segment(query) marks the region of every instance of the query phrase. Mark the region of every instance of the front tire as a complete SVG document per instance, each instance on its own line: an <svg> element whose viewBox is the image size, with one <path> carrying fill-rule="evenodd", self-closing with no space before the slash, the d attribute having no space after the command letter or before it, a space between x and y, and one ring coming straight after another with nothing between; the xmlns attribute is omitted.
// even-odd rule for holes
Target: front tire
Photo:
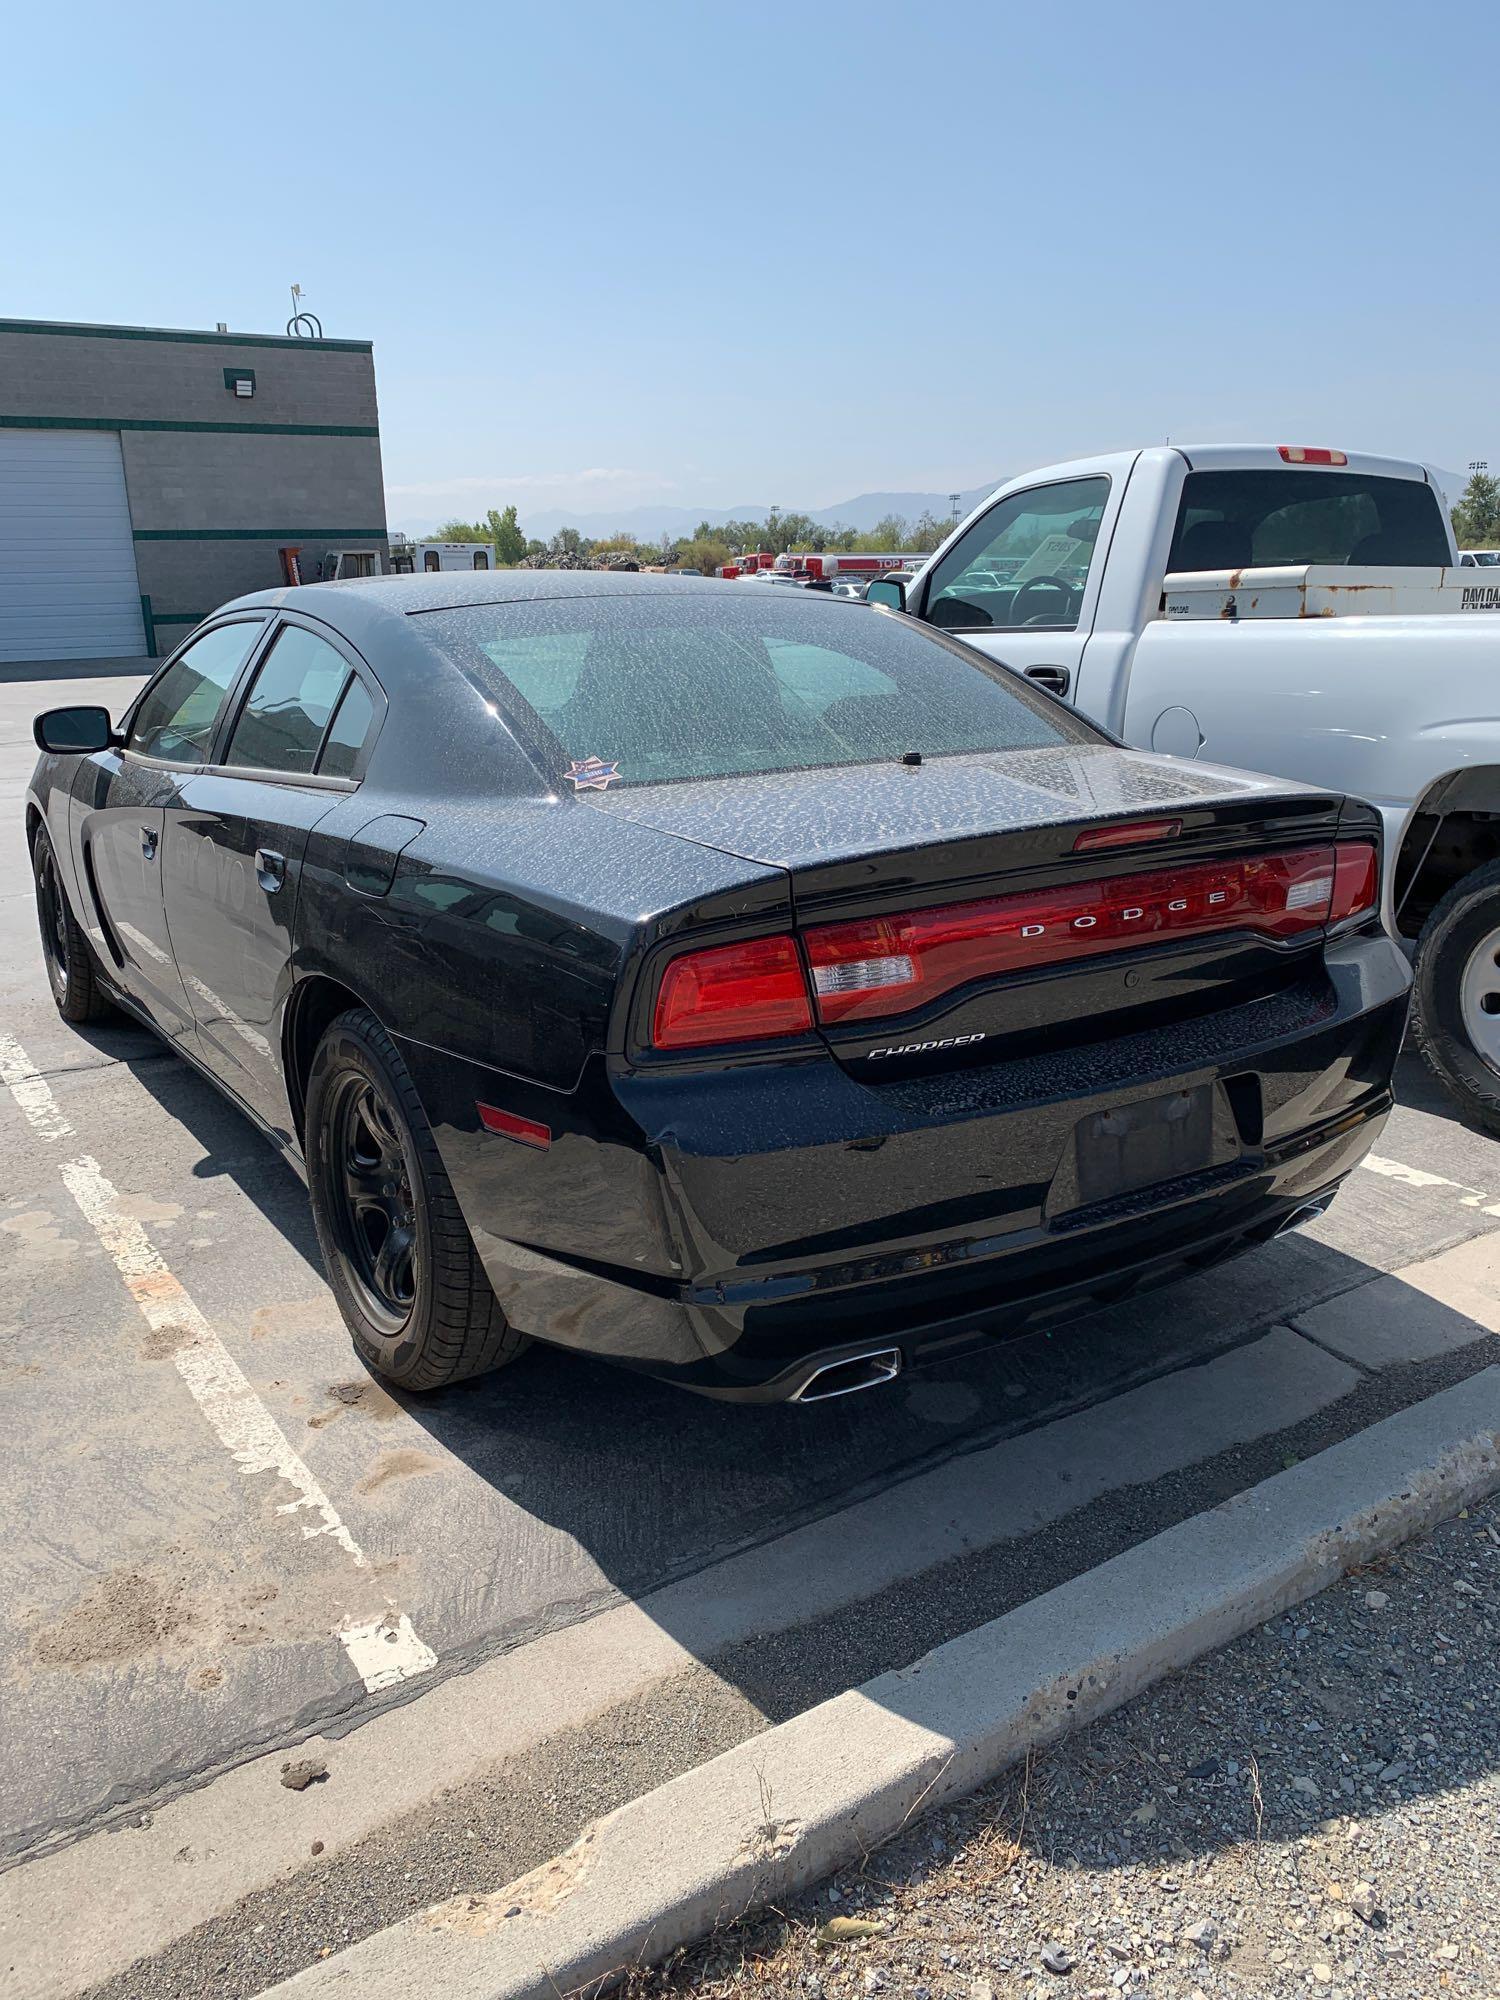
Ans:
<svg viewBox="0 0 1500 2000"><path fill-rule="evenodd" d="M313 1058L306 1101L306 1153L313 1214L332 1289L360 1357L372 1370L407 1391L431 1391L513 1361L528 1342L507 1323L483 1270L408 1071L391 1038L368 1011L356 1008L337 1018L326 1031Z"/></svg>
<svg viewBox="0 0 1500 2000"><path fill-rule="evenodd" d="M1457 883L1434 908L1419 937L1415 958L1414 1037L1425 1061L1473 1121L1492 1136L1500 1137L1500 860L1475 870Z"/></svg>
<svg viewBox="0 0 1500 2000"><path fill-rule="evenodd" d="M38 827L32 850L34 884L43 955L52 996L60 1016L73 1025L106 1019L118 1012L100 986L91 949L82 930L73 917L51 839L45 827Z"/></svg>

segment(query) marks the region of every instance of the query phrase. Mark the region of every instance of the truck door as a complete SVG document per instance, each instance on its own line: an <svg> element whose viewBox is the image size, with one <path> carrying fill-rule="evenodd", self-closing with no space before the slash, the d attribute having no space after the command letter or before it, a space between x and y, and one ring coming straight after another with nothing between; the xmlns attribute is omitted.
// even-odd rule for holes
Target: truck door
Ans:
<svg viewBox="0 0 1500 2000"><path fill-rule="evenodd" d="M1104 553L1123 483L1102 470L1008 492L972 523L923 578L911 611L1031 678L1056 696L1069 700L1075 691L1083 649L1092 626Z"/></svg>

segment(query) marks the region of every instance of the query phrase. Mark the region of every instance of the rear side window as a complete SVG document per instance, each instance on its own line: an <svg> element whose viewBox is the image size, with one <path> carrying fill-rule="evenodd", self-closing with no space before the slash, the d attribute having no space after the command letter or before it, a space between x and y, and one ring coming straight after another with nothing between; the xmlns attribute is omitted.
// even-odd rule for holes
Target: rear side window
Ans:
<svg viewBox="0 0 1500 2000"><path fill-rule="evenodd" d="M517 694L563 755L565 778L596 788L897 760L912 751L926 758L1104 740L1089 725L1039 696L1007 670L958 651L914 624L813 593L748 589L711 595L626 593L480 605L420 615L424 636L448 653L483 689L517 713Z"/></svg>
<svg viewBox="0 0 1500 2000"><path fill-rule="evenodd" d="M234 727L226 760L228 765L297 774L311 773L325 730L351 671L341 655L323 640L298 627L284 627L258 670Z"/></svg>
<svg viewBox="0 0 1500 2000"><path fill-rule="evenodd" d="M340 702L329 731L317 767L320 776L347 778L354 776L361 751L368 736L374 712L372 697L358 677L351 679Z"/></svg>
<svg viewBox="0 0 1500 2000"><path fill-rule="evenodd" d="M207 763L226 693L265 626L262 620L240 621L216 629L193 641L145 693L131 724L127 746L139 754L185 764Z"/></svg>
<svg viewBox="0 0 1500 2000"><path fill-rule="evenodd" d="M1204 471L1187 474L1168 567L1169 571L1198 571L1301 564L1442 567L1450 561L1441 504L1435 491L1425 483L1399 478L1290 468L1285 470Z"/></svg>

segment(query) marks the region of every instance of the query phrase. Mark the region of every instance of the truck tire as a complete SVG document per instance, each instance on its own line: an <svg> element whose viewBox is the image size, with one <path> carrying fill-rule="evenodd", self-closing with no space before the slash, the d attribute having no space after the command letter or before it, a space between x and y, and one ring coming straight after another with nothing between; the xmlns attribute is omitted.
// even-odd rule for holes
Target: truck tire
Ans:
<svg viewBox="0 0 1500 2000"><path fill-rule="evenodd" d="M1414 1037L1425 1061L1474 1123L1490 1135L1500 1138L1500 860L1477 868L1451 888L1433 910L1418 939L1415 958Z"/></svg>
<svg viewBox="0 0 1500 2000"><path fill-rule="evenodd" d="M405 1063L382 1025L366 1010L354 1009L333 1020L314 1053L307 1094L305 1151L313 1216L333 1292L359 1356L372 1370L407 1392L433 1391L515 1360L529 1342L508 1323L488 1282Z"/></svg>

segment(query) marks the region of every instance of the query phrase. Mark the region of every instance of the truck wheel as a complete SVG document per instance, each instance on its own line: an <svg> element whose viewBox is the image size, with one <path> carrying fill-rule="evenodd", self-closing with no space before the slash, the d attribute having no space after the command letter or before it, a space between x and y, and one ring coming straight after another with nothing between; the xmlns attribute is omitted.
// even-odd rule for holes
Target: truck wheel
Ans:
<svg viewBox="0 0 1500 2000"><path fill-rule="evenodd" d="M1418 939L1415 961L1414 1035L1425 1061L1469 1115L1486 1132L1500 1138L1500 860L1477 869L1458 882L1434 908Z"/></svg>

